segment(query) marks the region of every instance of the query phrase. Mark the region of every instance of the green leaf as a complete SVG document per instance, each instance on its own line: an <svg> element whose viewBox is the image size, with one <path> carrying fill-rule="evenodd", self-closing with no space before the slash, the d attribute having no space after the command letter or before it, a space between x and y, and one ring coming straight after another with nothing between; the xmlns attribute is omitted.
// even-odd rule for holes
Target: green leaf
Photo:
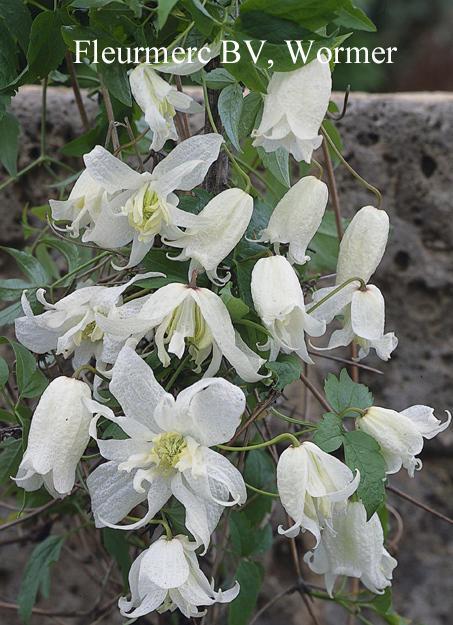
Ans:
<svg viewBox="0 0 453 625"><path fill-rule="evenodd" d="M159 29L162 29L166 22L171 11L176 4L178 0L158 0L158 9L157 13L158 17Z"/></svg>
<svg viewBox="0 0 453 625"><path fill-rule="evenodd" d="M30 283L26 282L22 280L13 278L8 280L0 280L0 299L7 301L15 301L20 298L24 289L28 289L31 287Z"/></svg>
<svg viewBox="0 0 453 625"><path fill-rule="evenodd" d="M9 325L14 323L15 319L24 315L21 302L19 301L3 309L0 313L0 327L4 325Z"/></svg>
<svg viewBox="0 0 453 625"><path fill-rule="evenodd" d="M239 142L239 123L241 115L243 103L243 96L242 89L238 82L233 85L231 85L222 90L218 102L218 108L220 117L226 133L235 148L240 152L242 152Z"/></svg>
<svg viewBox="0 0 453 625"><path fill-rule="evenodd" d="M294 356L290 354L279 354L276 361L268 362L264 366L276 374L277 380L273 387L276 390L281 390L299 378L302 368L300 361Z"/></svg>
<svg viewBox="0 0 453 625"><path fill-rule="evenodd" d="M7 92L3 92L1 93L0 94L0 120L3 118L6 113L6 108L10 106L11 104L12 94L6 93ZM0 57L1 55L1 50L0 52Z"/></svg>
<svg viewBox="0 0 453 625"><path fill-rule="evenodd" d="M9 377L9 370L8 365L5 360L1 357L0 358L0 388L4 387Z"/></svg>
<svg viewBox="0 0 453 625"><path fill-rule="evenodd" d="M210 89L219 90L217 89L222 89L237 82L235 78L224 68L217 68L206 74L205 78L206 86Z"/></svg>
<svg viewBox="0 0 453 625"><path fill-rule="evenodd" d="M16 415L4 409L0 409L0 421L7 423L18 423L18 419L17 419Z"/></svg>
<svg viewBox="0 0 453 625"><path fill-rule="evenodd" d="M101 57L97 65L99 71L102 75L104 85L113 96L128 107L132 107L132 99L129 82L127 74L127 69L126 65L121 64L117 61L111 64L104 63Z"/></svg>
<svg viewBox="0 0 453 625"><path fill-rule="evenodd" d="M42 372L37 367L36 361L31 353L23 346L4 337L0 337L0 344L9 343L13 348L16 359L16 374L19 391L21 397L29 398L33 398L42 394L49 382Z"/></svg>
<svg viewBox="0 0 453 625"><path fill-rule="evenodd" d="M26 625L30 625L30 618L36 599L39 588L45 598L49 599L50 576L51 565L59 559L61 550L63 545L64 537L54 536L49 536L35 548L30 558L25 567L23 578L18 597L19 613L22 617Z"/></svg>
<svg viewBox="0 0 453 625"><path fill-rule="evenodd" d="M261 490L275 479L275 467L273 461L263 449L258 449L248 452L244 470L244 479L246 483ZM242 514L245 514L250 521L254 524L261 522L267 512L271 511L272 502L272 498L264 495L259 495L256 499L247 505ZM267 492L276 493L276 486L274 482L267 490Z"/></svg>
<svg viewBox="0 0 453 625"><path fill-rule="evenodd" d="M234 33L234 39L239 45L238 53L241 55L238 60L228 64L228 72L232 75L239 81L254 91L265 94L267 90L267 86L268 80L262 70L250 62L250 53L245 44L245 40L250 39L247 35L242 35L238 33Z"/></svg>
<svg viewBox="0 0 453 625"><path fill-rule="evenodd" d="M251 311L245 303L241 299L234 297L231 293L231 282L228 282L225 287L220 290L219 294L223 302L227 308L233 323L241 319Z"/></svg>
<svg viewBox="0 0 453 625"><path fill-rule="evenodd" d="M386 475L385 471L386 463L384 458L380 452L380 447L374 438L361 431L352 431L343 433L345 457L345 461L348 467L353 471L357 468L360 472L360 483L357 491L357 495L365 507L367 512L367 520L369 520L374 513L379 507L386 497L385 491Z"/></svg>
<svg viewBox="0 0 453 625"><path fill-rule="evenodd" d="M64 256L67 261L68 265L68 274L74 270L79 266L80 262L80 257L78 247L69 241L48 237L44 237L40 242L45 245L56 249Z"/></svg>
<svg viewBox="0 0 453 625"><path fill-rule="evenodd" d="M311 258L309 265L310 269L314 271L325 270L334 270L336 266L339 252L339 241L334 212L326 211L323 216L321 224L317 232L307 247L316 252L310 254Z"/></svg>
<svg viewBox="0 0 453 625"><path fill-rule="evenodd" d="M30 74L36 78L44 78L52 71L58 68L64 57L66 52L66 44L62 36L61 31L63 24L60 14L52 11L46 11L39 14L34 20L31 28L30 39L27 56Z"/></svg>
<svg viewBox="0 0 453 625"><path fill-rule="evenodd" d="M22 458L23 453L22 440L20 439L9 438L0 443L0 450L2 450L0 454L0 486L4 485L10 481L11 476L15 476Z"/></svg>
<svg viewBox="0 0 453 625"><path fill-rule="evenodd" d="M193 214L197 214L201 212L201 211L213 197L213 195L205 190L200 188L192 190L195 195L183 195L180 199L178 204L178 208L185 211Z"/></svg>
<svg viewBox="0 0 453 625"><path fill-rule="evenodd" d="M17 61L17 46L6 25L5 20L0 18L0 90L6 87L14 81L17 75L18 64Z"/></svg>
<svg viewBox="0 0 453 625"><path fill-rule="evenodd" d="M232 601L230 605L228 621L229 625L245 625L249 619L257 602L258 596L264 576L264 568L262 564L254 561L242 560L237 571L236 578L240 585L241 590L237 598Z"/></svg>
<svg viewBox="0 0 453 625"><path fill-rule="evenodd" d="M238 132L239 138L244 138L251 134L253 129L258 126L256 120L261 114L264 104L263 98L260 93L252 91L243 99L243 103L241 115L238 128Z"/></svg>
<svg viewBox="0 0 453 625"><path fill-rule="evenodd" d="M19 146L19 122L13 114L7 111L0 122L0 160L11 177L15 177L17 174L17 162Z"/></svg>
<svg viewBox="0 0 453 625"><path fill-rule="evenodd" d="M165 508L163 511L164 515L170 520L171 527L174 533L181 534L188 536L190 539L194 540L192 535L187 529L185 525L186 513L184 506L177 500L174 497L170 508Z"/></svg>
<svg viewBox="0 0 453 625"><path fill-rule="evenodd" d="M252 216L246 231L246 238L251 239L258 238L260 231L266 228L274 209L270 204L258 198L254 198L254 206ZM262 250L266 249L262 246Z"/></svg>
<svg viewBox="0 0 453 625"><path fill-rule="evenodd" d="M253 553L255 548L255 531L253 525L250 520L246 517L244 513L240 513L233 510L230 517L229 524L232 542L236 553L240 557L245 557Z"/></svg>
<svg viewBox="0 0 453 625"><path fill-rule="evenodd" d="M258 154L264 165L272 174L277 180L287 188L291 186L290 178L289 157L289 153L284 148L280 147L276 151L269 153L266 152L262 146L258 146L257 149Z"/></svg>
<svg viewBox="0 0 453 625"><path fill-rule="evenodd" d="M162 251L158 250L151 250L142 261L143 266L149 271L165 273L166 277L162 277L150 278L138 281L135 285L144 288L158 288L174 282L188 284L188 270L189 262L177 262L167 257L165 252L169 252L171 256L173 251L178 253L178 250L166 250L162 249Z"/></svg>
<svg viewBox="0 0 453 625"><path fill-rule="evenodd" d="M349 376L346 369L342 369L339 380L331 373L329 373L326 381L324 387L327 399L334 410L339 414L349 407L355 407L364 410L373 405L373 396L367 387L362 384L354 383ZM344 414L343 417L358 417L358 412L351 411Z"/></svg>
<svg viewBox="0 0 453 625"><path fill-rule="evenodd" d="M343 444L343 433L344 431L341 419L333 413L326 413L318 423L318 430L313 437L313 442L325 452L330 453L338 449Z"/></svg>
<svg viewBox="0 0 453 625"><path fill-rule="evenodd" d="M11 35L17 39L24 52L26 52L29 44L29 38L32 21L29 11L25 6L22 0L0 0L0 17L3 17L6 25Z"/></svg>
<svg viewBox="0 0 453 625"><path fill-rule="evenodd" d="M273 541L272 526L269 524L256 531L255 536L255 548L253 552L254 555L258 555L268 552L272 547Z"/></svg>
<svg viewBox="0 0 453 625"><path fill-rule="evenodd" d="M373 23L360 8L355 7L352 0L348 0L347 4L342 8L335 11L337 17L333 20L336 25L354 29L355 30L361 30L369 32L376 32L376 27Z"/></svg>
<svg viewBox="0 0 453 625"><path fill-rule="evenodd" d="M52 276L41 264L38 260L29 254L15 249L1 246L0 249L4 250L14 258L23 273L33 285L42 286L49 284L52 280Z"/></svg>
<svg viewBox="0 0 453 625"><path fill-rule="evenodd" d="M120 568L123 582L123 592L126 593L128 588L128 576L131 565L131 559L129 549L129 545L126 539L126 535L124 531L106 527L102 529L104 546L109 555L115 558L117 563Z"/></svg>
<svg viewBox="0 0 453 625"><path fill-rule="evenodd" d="M251 273L255 264L256 260L248 260L239 262L235 260L234 263L236 268L238 289L242 300L251 310L254 310L254 306L252 297L250 284L251 280Z"/></svg>

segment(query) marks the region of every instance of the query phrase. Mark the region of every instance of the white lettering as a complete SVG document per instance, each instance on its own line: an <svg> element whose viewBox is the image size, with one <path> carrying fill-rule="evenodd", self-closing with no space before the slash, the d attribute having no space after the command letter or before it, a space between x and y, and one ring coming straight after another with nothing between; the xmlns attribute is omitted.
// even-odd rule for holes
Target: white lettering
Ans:
<svg viewBox="0 0 453 625"><path fill-rule="evenodd" d="M209 62L210 58L210 56L207 57L209 58L207 59L203 58L203 56L202 54L205 50L209 56L212 50L209 47L205 46L199 50L197 57L200 62L205 64ZM194 51L196 51L196 48L194 48Z"/></svg>
<svg viewBox="0 0 453 625"><path fill-rule="evenodd" d="M291 55L294 64L296 63L299 55L300 54L305 64L306 63L312 46L315 40L309 40L310 45L309 46L308 51L305 55L302 45L303 42L300 40L295 40L298 49L295 54L292 47L292 40L285 40Z"/></svg>
<svg viewBox="0 0 453 625"><path fill-rule="evenodd" d="M340 51L344 51L344 48L342 47L338 47L334 49L335 54L334 63L336 64L341 63L341 62L338 57Z"/></svg>
<svg viewBox="0 0 453 625"><path fill-rule="evenodd" d="M183 47L177 47L173 49L172 54L172 58L173 62L178 64L182 63L186 60L185 57L186 53ZM178 55L182 55L184 57L181 59L177 59L176 56Z"/></svg>
<svg viewBox="0 0 453 625"><path fill-rule="evenodd" d="M388 54L388 63L393 63L393 60L392 62L391 57L392 51L397 51L397 47L392 47L394 48L387 48Z"/></svg>
<svg viewBox="0 0 453 625"><path fill-rule="evenodd" d="M231 40L222 40L222 57L221 61L223 64L228 63L235 63L239 61L241 57L237 51L239 48L239 43L235 41ZM227 55L234 54L236 59L232 61L227 61ZM231 50L228 49L228 44L233 44L233 49Z"/></svg>
<svg viewBox="0 0 453 625"><path fill-rule="evenodd" d="M318 50L317 55L317 60L321 63L325 64L330 63L330 62L332 58L332 52L329 48L325 47L323 47ZM327 54L327 58L326 59L326 54L322 51L325 50Z"/></svg>
<svg viewBox="0 0 453 625"><path fill-rule="evenodd" d="M76 58L74 62L77 63L81 63L80 57L80 53L88 54L88 49L81 50L80 48L80 44L82 43L86 43L90 45L91 45L91 41L89 40L75 40L76 46Z"/></svg>
<svg viewBox="0 0 453 625"><path fill-rule="evenodd" d="M168 55L167 48L163 47L159 49L155 47L151 47L153 48L146 48L145 53L146 60L144 61L148 64L154 64L159 63L158 55L159 57L159 52L162 51L164 56L164 59L159 62L166 63L168 63ZM152 61L150 60L150 56L152 52L154 55L154 60Z"/></svg>
<svg viewBox="0 0 453 625"><path fill-rule="evenodd" d="M123 48L117 48L118 52L118 62L121 64L132 63L131 54L131 48L127 47L129 48L126 48L126 52L127 56L126 60L123 61L122 58L122 52Z"/></svg>
<svg viewBox="0 0 453 625"><path fill-rule="evenodd" d="M146 50L142 47L136 47L134 50L135 53L134 58L134 62L135 64L139 64L140 63L139 56L139 52L145 51Z"/></svg>
<svg viewBox="0 0 453 625"><path fill-rule="evenodd" d="M113 58L109 60L106 55L115 55L115 49L111 47L107 47L103 49L102 54L102 61L107 64L109 64L113 63L115 59Z"/></svg>
<svg viewBox="0 0 453 625"><path fill-rule="evenodd" d="M355 63L361 63L360 58L360 52L363 50L365 53L365 58L364 63L369 63L368 56L368 49L365 47L360 48L360 49L356 47L349 48L349 47L346 49L347 53L347 59L346 63L352 63L351 58L351 54L353 50L355 53Z"/></svg>
<svg viewBox="0 0 453 625"><path fill-rule="evenodd" d="M258 60L263 47L266 41L267 40L259 40L261 41L261 45L255 57L255 55L254 51L251 45L251 40L245 40L245 43L249 51L254 63L256 64Z"/></svg>

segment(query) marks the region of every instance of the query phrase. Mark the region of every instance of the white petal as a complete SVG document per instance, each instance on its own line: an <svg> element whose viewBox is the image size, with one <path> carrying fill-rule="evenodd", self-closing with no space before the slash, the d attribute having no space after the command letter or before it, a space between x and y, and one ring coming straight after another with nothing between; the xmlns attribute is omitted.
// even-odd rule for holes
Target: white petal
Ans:
<svg viewBox="0 0 453 625"><path fill-rule="evenodd" d="M364 338L370 341L382 339L385 321L385 302L380 290L372 285L368 285L365 291L358 290L353 294L351 304L351 322L354 333L359 337Z"/></svg>
<svg viewBox="0 0 453 625"><path fill-rule="evenodd" d="M414 405L399 413L410 419L417 429L425 438L430 439L446 429L450 424L452 418L451 414L447 409L447 421L442 422L434 417L434 409L423 405Z"/></svg>
<svg viewBox="0 0 453 625"><path fill-rule="evenodd" d="M147 172L140 174L136 172L98 144L92 151L84 156L84 162L92 178L100 185L110 193L126 189L137 189L151 179L151 175Z"/></svg>
<svg viewBox="0 0 453 625"><path fill-rule="evenodd" d="M154 583L160 587L166 589L179 587L181 584L185 583L189 576L189 567L182 544L178 539L168 540L164 536L150 546L145 557L142 561L140 574L148 577Z"/></svg>

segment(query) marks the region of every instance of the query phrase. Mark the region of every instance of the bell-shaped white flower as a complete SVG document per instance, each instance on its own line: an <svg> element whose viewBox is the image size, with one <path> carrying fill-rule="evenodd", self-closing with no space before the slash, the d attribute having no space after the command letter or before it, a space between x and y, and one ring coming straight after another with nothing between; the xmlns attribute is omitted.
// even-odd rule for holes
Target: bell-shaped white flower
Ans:
<svg viewBox="0 0 453 625"><path fill-rule="evenodd" d="M196 371L200 373L202 363L212 354L212 360L203 377L215 376L220 367L222 355L230 362L241 378L247 382L255 382L265 377L257 373L265 361L249 348L234 329L227 309L221 298L208 289L173 283L161 288L151 295L145 298L141 309L133 319L124 319L121 306L107 318L96 314L96 323L115 340L125 340L134 333L146 333L155 328L154 339L160 361L167 367L170 363L169 351L182 359L187 342L189 351L196 366Z"/></svg>
<svg viewBox="0 0 453 625"><path fill-rule="evenodd" d="M61 376L51 382L42 395L32 418L27 447L14 481L27 492L37 490L43 485L53 497L64 497L70 494L74 485L76 467L89 441L89 429L91 414L83 404L82 399L91 397L90 387L82 381Z"/></svg>
<svg viewBox="0 0 453 625"><path fill-rule="evenodd" d="M283 197L275 208L270 218L267 228L261 231L258 242L270 241L274 246L276 253L280 244L289 244L288 259L290 263L302 265L310 260L310 256L306 255L306 248L318 229L327 205L328 195L328 190L325 183L312 176L307 176L298 181Z"/></svg>
<svg viewBox="0 0 453 625"><path fill-rule="evenodd" d="M360 479L359 471L354 478L351 470L339 460L323 451L313 443L306 441L298 447L291 446L284 451L280 457L277 467L277 487L281 502L287 513L295 522L293 526L284 531L281 525L278 529L280 534L284 534L291 538L297 536L300 530L308 530L315 536L318 545L321 537L321 530L327 528L335 535L335 520L337 516L345 513L347 500L355 491L358 487Z"/></svg>
<svg viewBox="0 0 453 625"><path fill-rule="evenodd" d="M272 336L260 349L265 350L270 349L270 361L275 360L281 348L286 353L294 352L307 363L314 364L308 353L304 338L305 331L311 336L321 336L325 331L325 323L309 315L305 310L303 293L298 279L294 270L288 261L282 256L273 256L260 259L255 265L252 271L251 282L251 291L255 309Z"/></svg>
<svg viewBox="0 0 453 625"><path fill-rule="evenodd" d="M178 535L170 540L163 536L155 542L133 562L129 575L129 583L131 591L131 600L127 601L125 597L120 598L119 603L120 612L123 616L136 618L156 610L160 613L178 608L187 618L204 616L206 610L199 611L197 606L207 606L216 603L227 603L235 599L239 592L239 585L236 581L234 587L226 591L215 591L200 568L195 552L196 544L189 541L186 536Z"/></svg>
<svg viewBox="0 0 453 625"><path fill-rule="evenodd" d="M87 482L91 496L96 525L114 527L133 507L148 499L148 510L143 519L123 529L143 527L162 507L172 494L183 504L186 510L186 526L199 544L208 546L210 535L216 526L224 506L244 503L246 499L245 484L239 471L223 456L208 448L230 439L238 426L245 407L245 397L240 388L221 378L204 379L183 390L176 399L159 385L151 370L130 346L126 344L113 368L110 390L123 409L125 416L116 417L110 409L92 401L84 403L90 410L97 413L90 427L90 433L97 441L101 454L110 461L96 469L89 477ZM103 440L96 437L96 422L101 415L120 426L129 438L122 440Z"/></svg>
<svg viewBox="0 0 453 625"><path fill-rule="evenodd" d="M176 208L180 199L172 192L176 189L190 190L202 182L211 164L217 159L223 139L221 135L211 134L191 137L180 144L154 168L153 172L138 173L100 146L96 146L90 153L84 156L85 164L92 178L108 192L102 196L101 212L97 217L93 228L85 232L83 241L92 241L101 247L112 248L120 248L132 242L131 256L127 267L133 267L141 261L152 246L156 234L160 233L169 236L180 234L179 226L185 227L200 226L200 217Z"/></svg>
<svg viewBox="0 0 453 625"><path fill-rule="evenodd" d="M21 301L25 316L15 320L16 336L20 343L35 353L42 354L53 350L67 358L73 354L73 365L74 369L88 363L93 356L98 361L113 364L125 341L113 341L96 323L95 317L96 313L103 317L109 317L116 304L122 303L122 293L136 281L149 277L164 276L160 273L150 272L146 274L137 275L124 285L112 287L97 286L85 287L77 290L53 304L46 302L43 289L37 290L37 299L48 309L43 313L35 316L24 292ZM122 307L123 318L127 318L136 313L137 300Z"/></svg>
<svg viewBox="0 0 453 625"><path fill-rule="evenodd" d="M266 152L273 152L282 147L288 152L292 154L297 161L303 160L310 164L313 151L321 145L322 139L318 132L327 110L331 92L331 74L328 62L324 63L316 59L293 72L275 72L270 80L265 100L263 114L259 128L252 132L254 146L262 146Z"/></svg>
<svg viewBox="0 0 453 625"><path fill-rule="evenodd" d="M101 210L101 200L104 193L104 189L94 181L87 170L84 170L76 182L67 200L63 201L50 199L49 203L51 207L52 217L55 221L66 220L72 224L65 229L70 232L72 237L78 237L80 228L87 228L90 224L94 223Z"/></svg>
<svg viewBox="0 0 453 625"><path fill-rule="evenodd" d="M217 275L217 269L220 262L232 251L243 235L250 221L253 210L253 200L251 196L238 188L232 188L224 191L212 199L199 214L200 219L205 220L207 225L189 228L174 240L165 239L165 243L171 246L183 249L182 253L172 260L184 261L191 259L189 270L189 280L195 270L200 273L206 271L209 278L213 283L226 282L229 278L229 274L222 281Z"/></svg>
<svg viewBox="0 0 453 625"><path fill-rule="evenodd" d="M397 565L397 561L390 555L384 547L384 537L382 527L378 516L375 512L368 522L365 508L362 503L349 501L347 505L346 514L334 517L333 522L334 534L324 531L321 541L314 551L305 554L304 560L312 571L320 575L324 574L327 592L332 598L334 584L337 576L347 576L359 578L370 591L379 594L387 587L391 585L392 574L393 570Z"/></svg>
<svg viewBox="0 0 453 625"><path fill-rule="evenodd" d="M203 107L186 94L176 90L164 80L147 64L141 63L130 73L129 80L132 93L137 103L144 113L145 120L154 134L150 149L157 151L161 149L167 140L177 140L178 136L173 118L178 110L188 113L196 113L204 111Z"/></svg>
<svg viewBox="0 0 453 625"><path fill-rule="evenodd" d="M428 406L415 405L399 413L395 411L374 406L367 409L364 414L356 419L356 428L372 436L379 444L387 465L386 471L389 475L398 472L402 466L407 469L410 477L414 477L414 470L422 468L422 461L414 456L421 452L423 447L423 438L430 439L446 429L451 421L451 413L446 411L448 416L447 421L443 423L434 417L434 410Z"/></svg>
<svg viewBox="0 0 453 625"><path fill-rule="evenodd" d="M333 349L340 346L347 346L353 341L359 346L358 361L368 355L370 348L374 348L379 358L385 361L389 359L392 351L397 347L398 340L393 331L384 335L385 317L385 302L381 292L376 286L368 284L365 290L361 290L360 283L354 281L332 296L311 313L315 319L330 321L334 315L344 314L343 326L341 329L334 331L326 348L315 348L319 350L326 349ZM316 294L318 299L322 291L327 291L323 289Z"/></svg>

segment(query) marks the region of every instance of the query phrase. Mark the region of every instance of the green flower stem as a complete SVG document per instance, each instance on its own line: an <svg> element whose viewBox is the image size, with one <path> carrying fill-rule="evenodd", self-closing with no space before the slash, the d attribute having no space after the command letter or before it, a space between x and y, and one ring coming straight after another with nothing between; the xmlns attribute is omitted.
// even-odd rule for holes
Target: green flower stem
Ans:
<svg viewBox="0 0 453 625"><path fill-rule="evenodd" d="M347 413L351 411L354 412L358 413L361 417L362 416L365 414L365 411L356 407L350 407L344 410L338 415L340 419Z"/></svg>
<svg viewBox="0 0 453 625"><path fill-rule="evenodd" d="M123 303L126 303L134 299L136 299L147 294L151 292L151 288L145 288L138 291L138 292L126 297L123 299Z"/></svg>
<svg viewBox="0 0 453 625"><path fill-rule="evenodd" d="M276 416L289 422L294 423L298 425L309 427L313 427L314 424L297 420L294 419L286 416L279 412L274 408L270 408L269 411Z"/></svg>
<svg viewBox="0 0 453 625"><path fill-rule="evenodd" d="M319 179L322 179L323 173L323 169L320 163L313 158L311 159L311 163L317 167L319 171Z"/></svg>
<svg viewBox="0 0 453 625"><path fill-rule="evenodd" d="M55 282L50 286L50 291L53 295L53 290L60 284L66 281L68 277L72 276L79 272L79 271L88 267L94 263L112 254L112 252L104 252L92 259L81 265L75 269L69 272Z"/></svg>
<svg viewBox="0 0 453 625"><path fill-rule="evenodd" d="M327 132L321 127L320 131L323 136L328 142L335 153L345 167L349 170L351 174L369 190L373 192L376 196L378 201L377 204L377 208L382 208L382 196L378 189L373 186L364 180L347 162L343 157L335 145L333 141Z"/></svg>
<svg viewBox="0 0 453 625"><path fill-rule="evenodd" d="M178 367L169 381L165 388L165 391L168 392L171 388L173 384L191 357L191 354L188 354L180 363Z"/></svg>
<svg viewBox="0 0 453 625"><path fill-rule="evenodd" d="M366 289L366 284L361 278L357 277L353 277L348 280L339 286L309 309L307 313L310 313L316 309L337 293L347 285L355 281L360 282L360 290L365 291Z"/></svg>
<svg viewBox="0 0 453 625"><path fill-rule="evenodd" d="M172 532L170 527L167 521L162 519L157 519L159 520L151 520L147 523L152 524L162 524L166 532L167 538L167 540L172 540L173 538Z"/></svg>
<svg viewBox="0 0 453 625"><path fill-rule="evenodd" d="M90 521L87 521L81 525L75 528L74 528L65 534L63 538L65 539L69 537L73 534L86 527L90 526L94 526L94 522Z"/></svg>
<svg viewBox="0 0 453 625"><path fill-rule="evenodd" d="M80 372L84 370L88 370L92 372L98 377L99 377L105 381L110 381L110 380L96 369L93 367L89 365L82 365L76 370L72 376L72 378L78 379Z"/></svg>
<svg viewBox="0 0 453 625"><path fill-rule="evenodd" d="M279 495L274 493L270 493L256 488L246 483L245 484L246 488L252 491L261 495L264 495L269 496L275 498L279 498Z"/></svg>
<svg viewBox="0 0 453 625"><path fill-rule="evenodd" d="M260 174L256 170L253 166L249 164L244 160L236 156L236 161L242 165L242 166L246 167L268 188L279 202L281 198L277 192L269 182Z"/></svg>
<svg viewBox="0 0 453 625"><path fill-rule="evenodd" d="M238 446L234 447L218 444L217 447L224 450L229 451L248 451L263 448L277 443L282 441L286 439L290 439L294 447L300 446L299 442L295 436L289 433L284 433L280 435L269 441L264 442L260 444L245 446Z"/></svg>

